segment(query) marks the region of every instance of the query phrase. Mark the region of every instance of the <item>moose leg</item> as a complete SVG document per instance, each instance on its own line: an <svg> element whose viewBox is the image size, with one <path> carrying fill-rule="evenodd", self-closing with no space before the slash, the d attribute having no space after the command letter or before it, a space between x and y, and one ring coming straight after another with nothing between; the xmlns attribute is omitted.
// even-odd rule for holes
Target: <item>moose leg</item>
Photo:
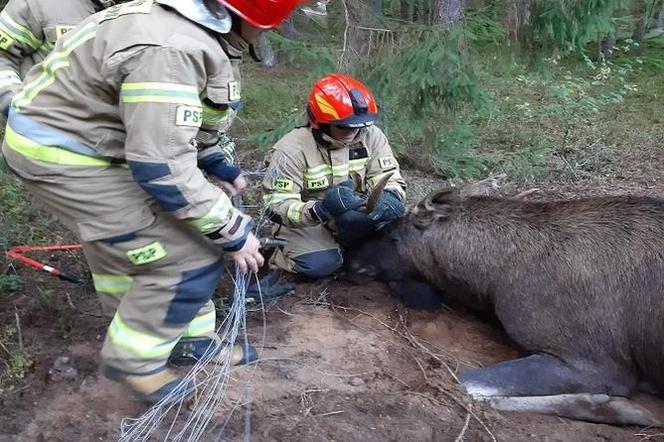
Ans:
<svg viewBox="0 0 664 442"><path fill-rule="evenodd" d="M411 279L407 279L402 281L392 281L387 283L392 293L402 300L407 307L417 309L434 310L442 306L442 299L441 294L434 289L430 284Z"/></svg>
<svg viewBox="0 0 664 442"><path fill-rule="evenodd" d="M626 425L661 425L649 411L624 397L629 395L633 387L631 379L627 378L622 382L609 373L603 373L597 368L582 369L569 365L554 357L546 354L536 354L528 357L500 363L485 368L470 370L461 374L460 379L469 393L474 399L488 401L491 406L500 410L530 412L555 415L596 422Z"/></svg>
<svg viewBox="0 0 664 442"><path fill-rule="evenodd" d="M602 394L576 393L578 394L569 394L546 396L496 397L488 400L491 407L503 411L529 412L554 415L593 422L620 425L658 426L662 425L647 409L625 398Z"/></svg>

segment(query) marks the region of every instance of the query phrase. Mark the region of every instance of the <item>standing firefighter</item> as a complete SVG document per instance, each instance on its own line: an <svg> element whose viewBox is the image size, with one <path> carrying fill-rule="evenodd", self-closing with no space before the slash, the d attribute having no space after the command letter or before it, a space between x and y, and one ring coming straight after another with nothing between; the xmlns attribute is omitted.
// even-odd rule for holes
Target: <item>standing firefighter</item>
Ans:
<svg viewBox="0 0 664 442"><path fill-rule="evenodd" d="M22 79L30 68L44 59L53 50L56 40L92 14L116 3L108 0L10 0L0 15L0 109L6 116L12 98L20 90Z"/></svg>
<svg viewBox="0 0 664 442"><path fill-rule="evenodd" d="M237 42L253 39L260 28L276 27L296 5L298 0L139 0L112 7L91 17L59 39L52 54L28 73L24 87L12 102L3 149L6 160L31 193L80 236L95 286L106 311L115 311L101 352L106 375L125 382L141 400L157 401L172 392L191 391L166 364L186 365L195 363L211 344L220 360L232 350L233 363L238 365L257 358L254 348L237 346L232 349L215 334L215 310L211 298L222 272L221 253L226 250L243 271L256 271L263 263L251 218L233 207L227 195L207 180L201 170L241 188L239 177L224 161L218 145L200 149L195 137L201 128L210 130L225 123L229 109L240 97L240 86L219 36L235 29Z"/></svg>
<svg viewBox="0 0 664 442"><path fill-rule="evenodd" d="M382 131L373 124L378 116L376 102L369 90L359 81L341 74L330 74L317 81L310 93L307 104L309 123L307 127L298 128L285 135L272 149L268 171L263 183L265 207L279 225L275 236L287 242L286 246L273 255L272 263L281 269L314 278L325 277L338 270L342 263L340 245L351 245L360 241L369 234L404 215L405 183L399 172L399 166ZM361 211L366 201L365 195L387 175L391 175L375 207L369 214Z"/></svg>

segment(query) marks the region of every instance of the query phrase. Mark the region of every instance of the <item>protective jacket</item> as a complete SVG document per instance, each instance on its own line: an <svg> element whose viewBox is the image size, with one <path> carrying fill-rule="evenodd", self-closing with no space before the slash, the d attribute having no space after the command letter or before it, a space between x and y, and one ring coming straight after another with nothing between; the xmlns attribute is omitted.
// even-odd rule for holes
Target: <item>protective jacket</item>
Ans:
<svg viewBox="0 0 664 442"><path fill-rule="evenodd" d="M2 151L10 169L23 178L24 187L70 229L79 235L95 288L107 313L113 315L102 349L102 360L109 377L125 380L142 398L162 396L175 377L167 368L167 360L179 350L194 359L201 356L191 342L216 339L216 309L211 299L223 270L220 246L229 251L241 249L251 228L251 219L234 208L226 194L206 180L203 171L215 171L223 154L218 146L202 149L196 139L201 130L212 131L226 122L229 106L237 101L241 93L230 62L219 39L220 33L183 13L185 0L168 5L151 0L137 0L98 12L61 37L48 57L29 72L22 88L12 102Z"/></svg>
<svg viewBox="0 0 664 442"><path fill-rule="evenodd" d="M44 59L53 49L57 39L72 29L86 18L101 9L100 5L92 0L10 0L0 15L0 110L6 110L10 103L12 98L20 88L22 79L30 68Z"/></svg>
<svg viewBox="0 0 664 442"><path fill-rule="evenodd" d="M199 151L195 138L201 129L209 131L226 124L229 106L240 98L239 82L235 78L232 63L224 52L217 34L187 19L169 7L150 0L139 0L107 9L89 18L58 41L54 50L41 65L30 71L23 89L13 99L6 135L6 145L24 156L42 163L66 166L89 166L115 164L129 169L137 183L167 212L187 222L229 250L239 249L250 230L250 219L232 207L230 200L220 189L208 182L199 168L214 167L223 155L218 145Z"/></svg>
<svg viewBox="0 0 664 442"><path fill-rule="evenodd" d="M281 224L294 228L317 225L321 223L313 208L315 201L323 197L328 187L350 179L354 184L355 192L368 193L387 173L393 173L385 188L396 193L401 199L405 200L405 182L401 175L398 163L395 159L386 137L378 127L372 126L361 131L352 143L325 143L317 140L309 127L297 128L286 135L274 145L270 154L268 170L263 182L265 207Z"/></svg>

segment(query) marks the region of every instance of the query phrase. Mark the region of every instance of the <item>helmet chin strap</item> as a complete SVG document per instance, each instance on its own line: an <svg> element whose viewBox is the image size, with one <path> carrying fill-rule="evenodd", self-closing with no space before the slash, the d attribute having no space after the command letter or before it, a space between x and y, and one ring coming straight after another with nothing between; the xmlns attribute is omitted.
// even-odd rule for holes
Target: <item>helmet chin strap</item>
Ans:
<svg viewBox="0 0 664 442"><path fill-rule="evenodd" d="M249 45L249 53L251 57L255 62L260 63L264 60L260 57L260 53L256 50L256 46L252 43L250 44Z"/></svg>
<svg viewBox="0 0 664 442"><path fill-rule="evenodd" d="M361 128L353 139L352 141L346 142L338 140L329 135L325 130L321 128L322 129L315 129L314 135L317 140L326 147L333 150L350 147L359 139L361 135L364 131L364 128Z"/></svg>

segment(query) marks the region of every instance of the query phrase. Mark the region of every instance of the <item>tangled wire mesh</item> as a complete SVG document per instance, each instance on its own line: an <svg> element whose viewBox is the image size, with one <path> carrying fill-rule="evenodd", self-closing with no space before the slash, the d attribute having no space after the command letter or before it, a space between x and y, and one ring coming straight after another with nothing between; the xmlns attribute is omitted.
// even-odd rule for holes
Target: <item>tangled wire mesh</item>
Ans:
<svg viewBox="0 0 664 442"><path fill-rule="evenodd" d="M256 348L260 354L263 350L266 336L266 321L264 300L258 277L252 274L241 274L236 265L231 276L233 284L232 302L226 316L216 331L223 346L221 351L226 353L222 359L218 357L217 343L211 342L204 354L190 370L177 388L137 418L127 418L122 421L119 442L137 442L155 439L177 442L183 441L192 442L198 441L209 432L209 425L223 401L227 398L227 390L233 368L231 364L233 344L239 343L246 347L248 340L246 317L247 309L247 290L253 277L258 289L258 307L251 311L260 311L262 316L262 336ZM251 424L251 380L260 360L242 369L250 370L242 387L242 394L234 402L221 423L215 427L219 429L214 436L208 434L206 440L222 440L224 433L231 418L240 407L245 406L244 440L249 440ZM261 203L261 192L260 184L252 186L248 196L255 204L243 205L243 209L256 220L256 232L265 232L268 228L268 219ZM280 165L272 165L269 172L259 169L245 174L251 182L261 181L266 174L276 177L281 169ZM185 396L184 391L190 385L194 385L193 399Z"/></svg>

